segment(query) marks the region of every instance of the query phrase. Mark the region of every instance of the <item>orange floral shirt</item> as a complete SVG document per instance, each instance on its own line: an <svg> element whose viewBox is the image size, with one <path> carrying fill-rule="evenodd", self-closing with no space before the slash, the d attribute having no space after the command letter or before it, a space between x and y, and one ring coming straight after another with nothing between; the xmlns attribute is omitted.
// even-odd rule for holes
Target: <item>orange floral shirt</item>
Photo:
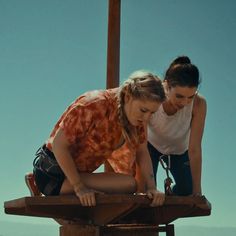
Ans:
<svg viewBox="0 0 236 236"><path fill-rule="evenodd" d="M116 149L117 145L120 141L122 134L121 123L120 125L118 114L118 88L113 89L88 92L76 99L67 109L63 114L55 126L47 142L47 147L52 151L52 143L56 133L59 128L63 130L70 144L69 146L69 150L78 170L81 172L92 172L94 171L107 160L113 168L115 172L129 174L134 174L134 166L136 154L136 149L138 145L131 145L126 141L120 148ZM144 127L138 127L138 130L140 143L144 142L145 138Z"/></svg>

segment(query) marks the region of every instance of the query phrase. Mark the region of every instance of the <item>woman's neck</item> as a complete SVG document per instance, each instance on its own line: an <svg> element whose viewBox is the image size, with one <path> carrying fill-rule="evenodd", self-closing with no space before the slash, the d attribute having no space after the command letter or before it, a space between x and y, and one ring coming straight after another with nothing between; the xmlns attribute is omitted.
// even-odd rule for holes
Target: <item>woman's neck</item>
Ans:
<svg viewBox="0 0 236 236"><path fill-rule="evenodd" d="M173 106L169 100L166 100L166 101L162 103L163 109L165 113L169 116L174 115L177 111L177 109Z"/></svg>
<svg viewBox="0 0 236 236"><path fill-rule="evenodd" d="M172 104L168 98L168 86L167 81L163 81L163 85L167 98L162 104L164 112L169 116L174 115L177 111L177 110Z"/></svg>

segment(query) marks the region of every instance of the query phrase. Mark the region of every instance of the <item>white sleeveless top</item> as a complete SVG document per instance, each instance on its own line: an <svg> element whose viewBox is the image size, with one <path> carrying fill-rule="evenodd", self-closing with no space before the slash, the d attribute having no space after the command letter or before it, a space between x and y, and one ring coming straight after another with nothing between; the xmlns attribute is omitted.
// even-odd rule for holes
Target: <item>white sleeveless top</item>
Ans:
<svg viewBox="0 0 236 236"><path fill-rule="evenodd" d="M190 125L192 118L193 100L192 102L176 112L174 115L167 115L163 109L162 104L159 108L152 116L148 126L148 140L157 150L163 154L174 154L179 155L184 153L188 149L190 133Z"/></svg>

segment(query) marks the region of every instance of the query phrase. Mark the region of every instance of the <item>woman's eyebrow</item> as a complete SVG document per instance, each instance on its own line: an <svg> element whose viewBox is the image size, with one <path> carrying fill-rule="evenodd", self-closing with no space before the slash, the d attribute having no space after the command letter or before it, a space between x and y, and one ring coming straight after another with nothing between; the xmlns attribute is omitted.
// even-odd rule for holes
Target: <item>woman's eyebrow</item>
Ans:
<svg viewBox="0 0 236 236"><path fill-rule="evenodd" d="M176 96L182 97L186 97L187 96L181 95L183 94L176 93ZM188 98L192 98L197 94L195 93L192 95L187 97Z"/></svg>

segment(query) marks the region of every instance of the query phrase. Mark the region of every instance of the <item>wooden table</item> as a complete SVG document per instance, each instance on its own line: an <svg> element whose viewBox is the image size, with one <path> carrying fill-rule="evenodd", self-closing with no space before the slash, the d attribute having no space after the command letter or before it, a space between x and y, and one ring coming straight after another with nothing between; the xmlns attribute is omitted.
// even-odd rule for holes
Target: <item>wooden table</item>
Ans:
<svg viewBox="0 0 236 236"><path fill-rule="evenodd" d="M150 207L150 201L145 194L137 195L130 194L118 195L97 194L96 199L97 205L93 207L85 207L81 206L79 199L73 195L42 197L26 197L4 202L5 213L9 214L29 216L44 217L54 218L61 224L60 229L60 236L88 236L92 235L101 236L117 236L115 235L130 236L132 235L139 236L143 235L148 236L156 236L160 232L166 232L166 236L174 236L174 225L170 223L179 218L201 216L208 216L211 212L211 205L205 197L190 197L168 196L166 197L164 205L160 207Z"/></svg>

